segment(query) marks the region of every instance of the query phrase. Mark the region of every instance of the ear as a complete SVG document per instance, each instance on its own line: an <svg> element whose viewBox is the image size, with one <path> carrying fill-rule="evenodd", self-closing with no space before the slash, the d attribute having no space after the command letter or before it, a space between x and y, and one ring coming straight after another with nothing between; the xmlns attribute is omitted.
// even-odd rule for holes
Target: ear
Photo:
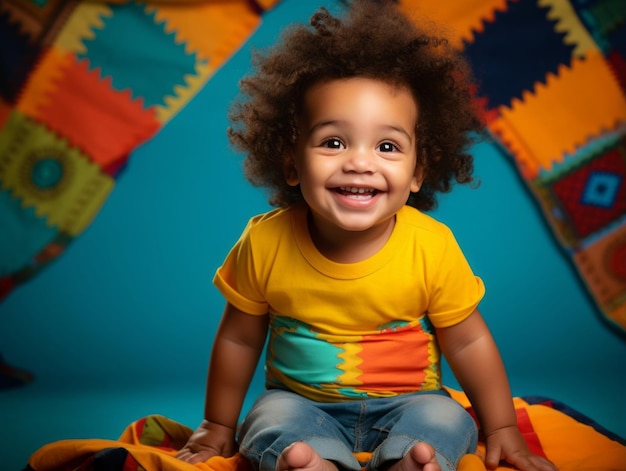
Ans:
<svg viewBox="0 0 626 471"><path fill-rule="evenodd" d="M296 186L300 183L298 174L293 156L289 156L285 158L283 165L283 172L286 182L290 186Z"/></svg>
<svg viewBox="0 0 626 471"><path fill-rule="evenodd" d="M420 190L425 177L425 173L424 168L418 165L416 168L412 181L411 180L410 190L412 193L416 193Z"/></svg>

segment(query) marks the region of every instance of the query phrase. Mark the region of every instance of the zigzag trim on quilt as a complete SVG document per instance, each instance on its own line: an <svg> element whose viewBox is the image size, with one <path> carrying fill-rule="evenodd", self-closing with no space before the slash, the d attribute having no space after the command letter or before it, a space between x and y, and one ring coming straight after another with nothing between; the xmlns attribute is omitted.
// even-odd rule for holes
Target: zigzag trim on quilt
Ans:
<svg viewBox="0 0 626 471"><path fill-rule="evenodd" d="M260 23L260 17L252 11L248 1L234 1L226 3L203 2L196 5L164 5L154 4L146 8L146 12L153 12L155 22L164 24L164 30L175 35L176 41L185 45L186 54L196 54L199 59L220 63L233 52L234 48L241 44Z"/></svg>
<svg viewBox="0 0 626 471"><path fill-rule="evenodd" d="M102 29L104 26L104 19L113 15L111 7L101 2L81 2L75 9L54 41L54 45L63 51L72 52L76 54L86 54L87 48L84 41L95 37L94 29Z"/></svg>
<svg viewBox="0 0 626 471"><path fill-rule="evenodd" d="M549 13L546 18L556 22L555 31L561 33L565 33L564 43L575 47L572 54L577 57L583 57L590 52L600 52L599 48L594 40L580 20L569 0L538 0L537 4L542 7L549 8Z"/></svg>
<svg viewBox="0 0 626 471"><path fill-rule="evenodd" d="M260 16L250 8L249 2L240 1L227 4L214 4L210 3L195 5L191 9L180 6L157 5L149 7L148 11L153 12L155 21L163 24L166 32L174 34L177 42L185 45L186 54L195 54L198 58L195 69L196 73L185 75L185 86L179 85L174 86L173 94L165 95L163 105L157 105L157 119L164 124L188 103L218 69L250 35L260 23ZM206 34L207 29L211 31L211 35ZM237 17L237 22L231 19Z"/></svg>
<svg viewBox="0 0 626 471"><path fill-rule="evenodd" d="M160 123L166 123L184 107L188 104L191 100L202 88L214 73L214 69L209 64L203 63L198 63L196 67L196 75L187 75L184 77L185 81L185 86L177 85L174 87L173 94L164 96L164 105L159 105L155 106L156 118Z"/></svg>
<svg viewBox="0 0 626 471"><path fill-rule="evenodd" d="M52 47L44 53L31 72L26 83L19 93L17 99L16 108L24 114L36 120L41 110L49 101L51 95L64 74L64 69L72 60L70 54L64 52L54 47Z"/></svg>
<svg viewBox="0 0 626 471"><path fill-rule="evenodd" d="M478 2L467 2L467 0L446 0L444 9L439 2L415 0L400 0L400 8L409 16L423 16L431 19L444 27L452 45L460 50L464 44L473 42L475 34L483 31L485 22L494 22L496 11L507 11L507 0L482 0Z"/></svg>
<svg viewBox="0 0 626 471"><path fill-rule="evenodd" d="M573 153L592 138L615 129L626 120L626 99L603 57L599 54L590 54L585 60L575 58L571 68L560 66L558 76L549 74L544 85L537 82L534 94L525 91L522 100L514 99L510 109L501 106L501 116L490 123L490 130L497 135L514 157L523 176L529 180L538 176L541 169L550 169L554 164L562 161L565 155ZM593 84L593 89L589 89L589 84Z"/></svg>

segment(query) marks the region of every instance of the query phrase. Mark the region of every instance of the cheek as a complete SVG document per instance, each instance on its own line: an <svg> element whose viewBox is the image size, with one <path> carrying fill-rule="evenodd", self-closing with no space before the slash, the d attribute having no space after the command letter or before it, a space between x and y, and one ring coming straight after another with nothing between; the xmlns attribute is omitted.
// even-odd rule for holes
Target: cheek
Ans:
<svg viewBox="0 0 626 471"><path fill-rule="evenodd" d="M407 189L410 191L418 191L413 188L418 187L417 180L414 175L415 170L409 166L400 166L402 167L394 168L393 170L389 175L391 185L395 186L397 190L403 189Z"/></svg>
<svg viewBox="0 0 626 471"><path fill-rule="evenodd" d="M324 186L327 180L333 173L336 170L331 159L311 159L299 165L299 175L301 182L306 182L307 185L312 186Z"/></svg>

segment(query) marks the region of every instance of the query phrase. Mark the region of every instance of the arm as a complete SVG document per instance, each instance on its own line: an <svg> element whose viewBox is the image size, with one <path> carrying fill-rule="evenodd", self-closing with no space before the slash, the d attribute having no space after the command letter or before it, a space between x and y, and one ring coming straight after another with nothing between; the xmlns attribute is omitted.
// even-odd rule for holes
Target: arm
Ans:
<svg viewBox="0 0 626 471"><path fill-rule="evenodd" d="M457 325L437 329L437 335L440 347L461 386L467 395L475 410L486 440L487 449L486 462L488 468L496 468L501 458L522 471L555 471L556 469L549 461L534 455L530 452L518 428L512 397L505 369L497 347L479 311L475 311L469 317Z"/></svg>
<svg viewBox="0 0 626 471"><path fill-rule="evenodd" d="M235 453L235 433L244 398L258 362L267 335L268 315L256 316L242 312L228 303L217 331L212 351L208 377L205 404L204 419L185 445L176 456L180 459L192 463L202 462L215 455L230 456Z"/></svg>

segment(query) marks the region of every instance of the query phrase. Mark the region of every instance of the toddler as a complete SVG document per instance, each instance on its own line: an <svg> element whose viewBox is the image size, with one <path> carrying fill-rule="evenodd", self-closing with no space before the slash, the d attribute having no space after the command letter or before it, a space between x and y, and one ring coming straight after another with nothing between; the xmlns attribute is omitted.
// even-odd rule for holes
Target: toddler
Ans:
<svg viewBox="0 0 626 471"><path fill-rule="evenodd" d="M252 184L267 187L274 210L252 218L213 279L227 302L214 342L209 370L204 419L177 457L190 463L241 452L259 470L362 470L419 471L454 470L463 454L475 452L478 434L475 420L441 387L440 354L444 354L475 410L486 441L486 464L493 469L503 460L523 471L555 471L553 464L530 453L519 431L505 370L493 339L477 308L485 290L481 279L475 276L449 228L423 212L435 207L437 193L450 191L452 184L472 182L472 158L467 149L482 127L472 100L470 77L465 61L442 40L402 14L393 2L355 0L344 17L335 17L321 7L309 24L288 28L279 44L255 58L256 73L240 83L244 97L232 107L230 137L235 146L246 153L245 172ZM243 400L266 341L266 389L237 428Z"/></svg>

